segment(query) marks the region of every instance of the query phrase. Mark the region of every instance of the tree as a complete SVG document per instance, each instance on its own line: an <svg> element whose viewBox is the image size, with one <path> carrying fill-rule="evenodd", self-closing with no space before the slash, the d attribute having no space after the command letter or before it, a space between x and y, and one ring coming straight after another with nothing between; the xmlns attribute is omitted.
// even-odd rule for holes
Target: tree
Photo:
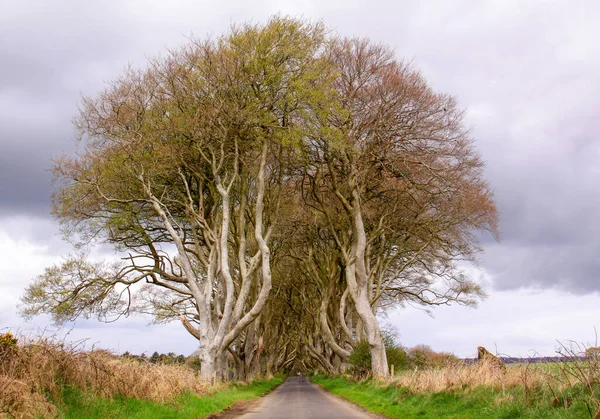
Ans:
<svg viewBox="0 0 600 419"><path fill-rule="evenodd" d="M155 351L151 356L149 359L149 362L155 364L159 362L160 358L160 357L159 353Z"/></svg>
<svg viewBox="0 0 600 419"><path fill-rule="evenodd" d="M336 99L329 102L335 105L319 113L321 129L304 145L309 161L303 173L302 188L307 205L320 214L323 225L327 227L341 256L340 260L348 293L360 320L357 333L368 342L371 352L373 375L382 377L388 374L385 350L375 314L379 303L386 300L402 304L409 302L427 305L457 303L474 304L483 293L478 285L464 277L454 262L459 259L473 260L479 249L473 232L481 229L496 233L497 215L489 188L482 176L482 162L472 147L472 141L462 124L462 114L451 96L434 93L419 73L408 65L395 60L387 48L357 39L341 39L332 43L327 53L335 74Z"/></svg>
<svg viewBox="0 0 600 419"><path fill-rule="evenodd" d="M200 343L201 377L210 381L215 373L215 364L240 333L259 316L272 286L269 241L278 216L287 159L293 157L294 145L302 136L311 101L318 99L322 61L315 58L325 38L322 25L275 17L266 26L248 25L233 29L230 34L213 41L195 41L165 58L152 61L147 71L130 70L96 98L84 98L76 125L85 150L77 157L62 157L53 167L63 185L54 197L54 214L62 221L70 238L106 241L127 254L120 263L110 264L88 261L84 256L70 256L63 264L49 268L25 291L25 315L49 312L58 323L84 315L107 320L136 311L153 313L160 322L177 318ZM136 294L134 285L143 284Z"/></svg>
<svg viewBox="0 0 600 419"><path fill-rule="evenodd" d="M119 263L93 262L83 253L67 257L63 263L49 268L29 286L23 299L26 316L49 312L58 323L89 315L110 321L133 312L151 313L158 322L178 320L198 341L202 380L212 380L234 362L239 378L262 371L322 368L330 373L341 370L360 341L367 341L374 377L388 375L386 347L375 315L388 307L405 304L434 305L455 303L473 305L483 294L479 286L465 277L455 262L475 259L479 249L474 232L484 230L496 233L497 214L488 185L481 174L483 165L461 120L463 115L452 97L434 92L414 68L396 60L387 48L363 40L326 37L324 26L276 16L265 25L244 25L215 40L195 41L138 71L130 69L97 97L83 99L76 125L84 149L78 157L62 157L53 167L62 185L54 197L53 210L65 228L66 236L82 245L104 241L125 255Z"/></svg>

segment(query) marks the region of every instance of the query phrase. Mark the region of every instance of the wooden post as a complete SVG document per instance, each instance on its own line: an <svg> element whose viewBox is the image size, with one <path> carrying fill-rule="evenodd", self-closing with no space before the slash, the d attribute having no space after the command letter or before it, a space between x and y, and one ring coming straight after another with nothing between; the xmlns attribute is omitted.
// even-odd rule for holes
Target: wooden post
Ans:
<svg viewBox="0 0 600 419"><path fill-rule="evenodd" d="M391 366L391 374L390 374L393 378L394 374L394 370L395 368L393 363Z"/></svg>

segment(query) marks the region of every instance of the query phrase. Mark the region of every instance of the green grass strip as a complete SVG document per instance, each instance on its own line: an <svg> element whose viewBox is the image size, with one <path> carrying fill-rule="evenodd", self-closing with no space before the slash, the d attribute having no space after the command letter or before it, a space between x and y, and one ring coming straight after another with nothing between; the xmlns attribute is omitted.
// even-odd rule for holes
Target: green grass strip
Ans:
<svg viewBox="0 0 600 419"><path fill-rule="evenodd" d="M449 418L458 419L477 419L542 418L557 419L561 418L573 419L590 417L584 403L574 403L569 409L552 407L550 403L552 399L546 394L539 393L537 398L526 399L521 388L514 388L503 392L482 387L460 391L449 391L436 393L426 392L415 394L405 388L382 384L371 381L355 382L343 377L327 377L323 375L317 375L311 380L327 390L348 400L372 412L392 418L409 419L413 418L428 419Z"/></svg>
<svg viewBox="0 0 600 419"><path fill-rule="evenodd" d="M63 404L57 417L67 419L102 419L106 418L117 419L195 419L205 417L213 413L217 413L239 401L245 401L257 398L265 394L283 381L285 377L279 376L271 380L265 381L258 380L246 385L242 384L236 384L207 396L201 397L188 393L182 395L170 402L165 404L142 400L123 398L108 399L95 396L75 388L67 388L63 393Z"/></svg>

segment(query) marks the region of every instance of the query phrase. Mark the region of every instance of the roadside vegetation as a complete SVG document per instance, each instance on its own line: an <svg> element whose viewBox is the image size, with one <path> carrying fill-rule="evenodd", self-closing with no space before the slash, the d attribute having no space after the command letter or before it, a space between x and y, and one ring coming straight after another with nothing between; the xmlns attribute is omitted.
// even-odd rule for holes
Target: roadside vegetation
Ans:
<svg viewBox="0 0 600 419"><path fill-rule="evenodd" d="M427 362L415 365L415 351L410 350L406 365L411 366L384 380L375 380L356 373L357 369L350 369L354 374L332 377L317 374L312 380L326 389L371 411L395 418L589 418L600 419L600 358L595 350L588 350L577 344L561 346L558 352L565 362L537 364L519 364L503 367L486 359L469 366L448 357L445 365ZM428 355L431 360L440 359L432 350ZM585 360L581 361L582 353L586 355Z"/></svg>
<svg viewBox="0 0 600 419"><path fill-rule="evenodd" d="M129 356L117 356L105 350L82 351L75 345L68 345L50 338L18 339L10 333L0 334L0 418L136 418L200 418L220 411L238 401L247 400L259 397L282 381L282 377L248 383L210 385L200 380L198 370L184 364L154 363Z"/></svg>

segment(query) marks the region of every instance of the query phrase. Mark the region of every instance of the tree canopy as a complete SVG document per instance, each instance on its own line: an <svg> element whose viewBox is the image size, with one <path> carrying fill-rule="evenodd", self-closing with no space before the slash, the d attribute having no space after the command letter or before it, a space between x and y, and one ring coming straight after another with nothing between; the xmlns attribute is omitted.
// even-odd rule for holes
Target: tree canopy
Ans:
<svg viewBox="0 0 600 419"><path fill-rule="evenodd" d="M414 66L397 60L388 48L366 40L332 37L322 24L275 16L266 25L242 24L217 39L191 40L188 44L148 63L144 70L129 69L96 97L83 97L75 124L83 150L78 156L60 158L53 167L61 185L53 198L53 212L63 225L66 236L84 247L99 242L111 244L122 256L120 263L93 262L83 253L68 256L62 264L50 267L29 286L23 298L25 316L49 312L58 323L84 316L112 320L132 312L152 313L158 322L178 320L199 343L202 379L223 378L232 367L239 377L264 371L317 368L331 371L345 368L352 349L365 340L370 347L373 375L387 375L386 352L376 316L378 310L405 304L434 305L454 303L474 305L484 292L464 274L456 262L475 259L480 249L475 232L485 230L497 234L497 214L490 189L482 175L483 164L463 123L463 114L453 97L434 92Z"/></svg>

